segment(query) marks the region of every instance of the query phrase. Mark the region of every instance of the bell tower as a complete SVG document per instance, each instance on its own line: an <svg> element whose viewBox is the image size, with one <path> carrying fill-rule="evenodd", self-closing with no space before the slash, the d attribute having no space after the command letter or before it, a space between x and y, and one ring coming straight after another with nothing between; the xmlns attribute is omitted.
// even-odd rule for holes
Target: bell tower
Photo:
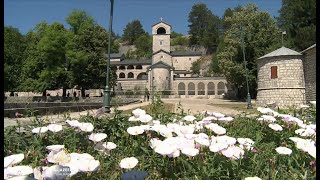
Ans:
<svg viewBox="0 0 320 180"><path fill-rule="evenodd" d="M157 23L152 26L153 45L152 49L154 53L160 50L163 50L169 53L170 53L170 41L171 27L172 26L165 22L164 22L162 18L160 18L160 22Z"/></svg>

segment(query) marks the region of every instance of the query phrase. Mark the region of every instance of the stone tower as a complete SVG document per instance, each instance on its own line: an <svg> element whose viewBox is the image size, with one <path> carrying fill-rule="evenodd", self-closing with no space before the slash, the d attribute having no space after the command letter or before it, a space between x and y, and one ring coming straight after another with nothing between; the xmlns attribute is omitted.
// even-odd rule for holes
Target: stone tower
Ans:
<svg viewBox="0 0 320 180"><path fill-rule="evenodd" d="M162 50L170 53L170 39L171 29L171 25L168 24L162 21L162 17L161 20L161 21L157 23L152 26L153 45L152 47L153 53L158 52L156 51Z"/></svg>
<svg viewBox="0 0 320 180"><path fill-rule="evenodd" d="M277 107L282 107L296 105L305 104L305 90L304 75L302 58L302 54L292 50L285 47L282 47L274 51L261 57L257 59L258 81L257 97L256 102L258 106L265 106L270 103L275 103Z"/></svg>
<svg viewBox="0 0 320 180"><path fill-rule="evenodd" d="M148 71L150 71L151 72L149 77L150 79L150 88L153 92L153 90L158 91L167 91L171 89L172 85L172 80L173 74L172 72L174 68L172 66L172 57L170 53L170 43L171 25L165 22L161 18L160 22L157 23L152 26L152 30L153 44L152 48L153 52L152 57L152 65L148 67Z"/></svg>

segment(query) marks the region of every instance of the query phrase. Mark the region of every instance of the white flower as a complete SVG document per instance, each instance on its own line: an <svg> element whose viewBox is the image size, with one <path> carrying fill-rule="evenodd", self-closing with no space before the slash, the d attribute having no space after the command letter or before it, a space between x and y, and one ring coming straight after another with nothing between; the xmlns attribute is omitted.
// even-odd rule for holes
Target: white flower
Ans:
<svg viewBox="0 0 320 180"><path fill-rule="evenodd" d="M139 121L139 118L134 117L136 116L132 116L127 120L130 121Z"/></svg>
<svg viewBox="0 0 320 180"><path fill-rule="evenodd" d="M62 126L63 125L51 124L47 126L48 129L53 132L58 132L62 130L63 129Z"/></svg>
<svg viewBox="0 0 320 180"><path fill-rule="evenodd" d="M208 121L217 120L217 118L213 116L209 116L204 118L203 117L202 121Z"/></svg>
<svg viewBox="0 0 320 180"><path fill-rule="evenodd" d="M120 165L121 168L126 169L131 169L135 167L138 163L138 160L134 157L128 157L130 158L125 158L121 160Z"/></svg>
<svg viewBox="0 0 320 180"><path fill-rule="evenodd" d="M158 120L154 120L153 119L152 124L156 125L160 125L160 121Z"/></svg>
<svg viewBox="0 0 320 180"><path fill-rule="evenodd" d="M80 159L79 162L78 167L81 173L82 172L92 172L97 171L100 165L100 162L98 160L92 159Z"/></svg>
<svg viewBox="0 0 320 180"><path fill-rule="evenodd" d="M42 176L45 180L62 180L66 179L68 175L63 173L60 173L60 170L64 167L60 165L52 165L54 166L47 167L43 167Z"/></svg>
<svg viewBox="0 0 320 180"><path fill-rule="evenodd" d="M184 117L183 120L191 122L195 120L197 118L191 115L188 115Z"/></svg>
<svg viewBox="0 0 320 180"><path fill-rule="evenodd" d="M146 115L141 115L139 118L140 122L147 123L151 121L152 121L153 118L148 114L144 114Z"/></svg>
<svg viewBox="0 0 320 180"><path fill-rule="evenodd" d="M309 139L300 139L302 140L298 140L297 144L296 142L296 147L301 150L305 152L308 152L309 149L314 147L315 146L315 142Z"/></svg>
<svg viewBox="0 0 320 180"><path fill-rule="evenodd" d="M172 137L173 135L172 134L172 130L168 128L162 128L162 130L161 128L159 132L161 136L166 137Z"/></svg>
<svg viewBox="0 0 320 180"><path fill-rule="evenodd" d="M7 179L10 180L37 180L37 179L29 177L30 176L14 176L14 177Z"/></svg>
<svg viewBox="0 0 320 180"><path fill-rule="evenodd" d="M222 150L228 147L228 144L226 143L211 143L211 145L209 147L210 151L215 152L221 151Z"/></svg>
<svg viewBox="0 0 320 180"><path fill-rule="evenodd" d="M276 123L272 124L267 125L272 129L276 131L281 131L284 129L278 124L274 124Z"/></svg>
<svg viewBox="0 0 320 180"><path fill-rule="evenodd" d="M247 177L243 180L261 180L261 178L254 176L256 177Z"/></svg>
<svg viewBox="0 0 320 180"><path fill-rule="evenodd" d="M94 159L94 157L87 153L81 153L83 154L77 153L72 153L70 154L71 158L72 161L77 160L75 161L79 160L84 159L91 160L89 159Z"/></svg>
<svg viewBox="0 0 320 180"><path fill-rule="evenodd" d="M39 180L43 180L43 177L40 169L42 168L40 167L35 167L33 172L34 176L35 179Z"/></svg>
<svg viewBox="0 0 320 180"><path fill-rule="evenodd" d="M33 171L32 167L28 166L13 166L15 167L10 167L6 168L6 172L8 176L25 176L33 173Z"/></svg>
<svg viewBox="0 0 320 180"><path fill-rule="evenodd" d="M251 146L255 143L254 142L252 139L248 138L238 138L237 141L242 145L247 146Z"/></svg>
<svg viewBox="0 0 320 180"><path fill-rule="evenodd" d="M195 141L202 146L210 146L210 141L207 139L199 137L195 138Z"/></svg>
<svg viewBox="0 0 320 180"><path fill-rule="evenodd" d="M203 133L198 133L200 134L196 134L196 136L201 138L208 139L209 139L209 136L207 134Z"/></svg>
<svg viewBox="0 0 320 180"><path fill-rule="evenodd" d="M215 116L216 118L220 118L225 117L225 115L220 113L212 112L211 111L211 115Z"/></svg>
<svg viewBox="0 0 320 180"><path fill-rule="evenodd" d="M46 127L37 127L39 128L34 128L32 131L32 133L38 133L36 134L43 133L44 133L48 131L48 128Z"/></svg>
<svg viewBox="0 0 320 180"><path fill-rule="evenodd" d="M301 103L300 108L309 108L310 106L302 104Z"/></svg>
<svg viewBox="0 0 320 180"><path fill-rule="evenodd" d="M154 138L151 139L149 144L152 149L153 149L162 142L161 140Z"/></svg>
<svg viewBox="0 0 320 180"><path fill-rule="evenodd" d="M12 155L4 157L4 168L6 168L13 165L20 163L24 158L24 154L15 154L13 155Z"/></svg>
<svg viewBox="0 0 320 180"><path fill-rule="evenodd" d="M180 126L180 132L183 134L193 134L194 130L194 128L189 126Z"/></svg>
<svg viewBox="0 0 320 180"><path fill-rule="evenodd" d="M315 130L316 130L316 124L309 124L308 126L307 124L305 128L309 128Z"/></svg>
<svg viewBox="0 0 320 180"><path fill-rule="evenodd" d="M66 151L62 150L58 152L51 151L48 155L47 158L48 162L53 163L58 163L60 165L65 165L65 164L70 162L71 158L70 153L69 155Z"/></svg>
<svg viewBox="0 0 320 180"><path fill-rule="evenodd" d="M315 106L316 106L316 101L310 101L311 104Z"/></svg>
<svg viewBox="0 0 320 180"><path fill-rule="evenodd" d="M272 116L268 115L263 115L260 117L262 117L264 121L269 122L273 122L277 120Z"/></svg>
<svg viewBox="0 0 320 180"><path fill-rule="evenodd" d="M72 121L68 120L66 121L70 126L74 127L78 127L80 125L79 121L75 120L70 120Z"/></svg>
<svg viewBox="0 0 320 180"><path fill-rule="evenodd" d="M184 150L183 148L181 152L189 157L193 157L197 155L198 153L199 155L199 150L195 148L184 148Z"/></svg>
<svg viewBox="0 0 320 180"><path fill-rule="evenodd" d="M226 133L226 129L220 126L217 126L217 127L213 129L213 132L217 134L218 135L222 135Z"/></svg>
<svg viewBox="0 0 320 180"><path fill-rule="evenodd" d="M231 146L226 149L221 150L221 152L225 157L236 160L242 158L244 154L244 150L239 147L235 146Z"/></svg>
<svg viewBox="0 0 320 180"><path fill-rule="evenodd" d="M146 114L146 111L139 108L134 110L133 109L132 114L135 116L133 117L140 118L138 117L142 116Z"/></svg>
<svg viewBox="0 0 320 180"><path fill-rule="evenodd" d="M216 136L211 136L211 139L212 143L225 143L229 145L233 145L236 144L237 141L236 138L235 138L225 135L221 136L214 137Z"/></svg>
<svg viewBox="0 0 320 180"><path fill-rule="evenodd" d="M277 152L277 153L285 155L290 155L292 152L292 150L288 148L284 147L279 147L275 149Z"/></svg>
<svg viewBox="0 0 320 180"><path fill-rule="evenodd" d="M80 131L88 132L92 132L94 128L93 124L91 123L80 123L80 125L78 127L82 130Z"/></svg>
<svg viewBox="0 0 320 180"><path fill-rule="evenodd" d="M307 153L308 151L308 154L314 158L316 158L316 146L313 146L309 147Z"/></svg>
<svg viewBox="0 0 320 180"><path fill-rule="evenodd" d="M144 129L139 126L132 126L134 127L129 127L127 130L127 132L131 135L138 135L143 133L144 131Z"/></svg>
<svg viewBox="0 0 320 180"><path fill-rule="evenodd" d="M107 136L107 134L103 133L91 133L93 134L89 135L89 139L94 142L99 142L106 138Z"/></svg>
<svg viewBox="0 0 320 180"><path fill-rule="evenodd" d="M116 148L118 146L112 142L107 142L106 145L106 149L111 150ZM104 142L104 144L105 144L105 143Z"/></svg>
<svg viewBox="0 0 320 180"><path fill-rule="evenodd" d="M294 132L299 135L304 137L308 136L312 136L316 134L316 133L313 129L309 128L305 129L299 129Z"/></svg>
<svg viewBox="0 0 320 180"><path fill-rule="evenodd" d="M222 117L217 120L224 122L228 122L233 121L234 118L230 117Z"/></svg>
<svg viewBox="0 0 320 180"><path fill-rule="evenodd" d="M155 152L160 154L163 155L168 155L173 153L176 149L172 146L165 142L162 142L156 146L154 150Z"/></svg>
<svg viewBox="0 0 320 180"><path fill-rule="evenodd" d="M260 113L265 114L272 114L275 112L271 109L269 108L265 108L259 107L257 109Z"/></svg>
<svg viewBox="0 0 320 180"><path fill-rule="evenodd" d="M49 145L51 146L47 146L46 149L50 151L53 151L58 152L66 147L63 145Z"/></svg>
<svg viewBox="0 0 320 180"><path fill-rule="evenodd" d="M180 149L179 151L178 149L173 152L174 153L168 154L168 157L173 158L181 156L180 155Z"/></svg>
<svg viewBox="0 0 320 180"><path fill-rule="evenodd" d="M295 143L297 143L301 141L306 141L304 139L297 137L290 137L289 139Z"/></svg>

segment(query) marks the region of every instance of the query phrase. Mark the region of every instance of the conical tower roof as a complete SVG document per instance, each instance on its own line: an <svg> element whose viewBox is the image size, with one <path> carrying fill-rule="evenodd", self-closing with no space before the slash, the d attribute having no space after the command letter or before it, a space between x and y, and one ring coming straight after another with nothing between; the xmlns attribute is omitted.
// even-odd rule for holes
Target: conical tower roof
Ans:
<svg viewBox="0 0 320 180"><path fill-rule="evenodd" d="M300 53L290 49L283 46L282 47L265 55L257 59L261 59L269 57L285 56L299 56L303 54Z"/></svg>

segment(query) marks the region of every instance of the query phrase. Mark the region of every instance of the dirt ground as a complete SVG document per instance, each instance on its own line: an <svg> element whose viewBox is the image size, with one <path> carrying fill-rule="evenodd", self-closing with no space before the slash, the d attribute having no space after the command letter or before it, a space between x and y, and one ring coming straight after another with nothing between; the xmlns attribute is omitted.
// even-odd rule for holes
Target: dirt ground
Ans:
<svg viewBox="0 0 320 180"><path fill-rule="evenodd" d="M201 113L202 111L219 112L227 115L232 116L239 114L246 106L246 102L241 102L219 99L193 99L162 99L163 103L168 103L175 104L175 112L179 111L178 108L179 104L183 108L185 112L189 112L191 114ZM17 120L23 124L29 123L32 117L25 118L4 118L4 127L17 125ZM128 110L135 109L140 107L150 105L151 101L147 102L143 102L143 99L140 103L136 103L122 106L117 109L122 110ZM94 115L97 110L98 109L92 110L78 112L74 112L68 113L72 119L78 119L81 115L85 115L89 114ZM58 115L50 115L40 117L46 119L50 122L57 123L55 122L60 122L64 120L64 114ZM252 104L255 108L255 103L253 100ZM234 108L233 106L241 108ZM112 110L113 112L113 107Z"/></svg>

